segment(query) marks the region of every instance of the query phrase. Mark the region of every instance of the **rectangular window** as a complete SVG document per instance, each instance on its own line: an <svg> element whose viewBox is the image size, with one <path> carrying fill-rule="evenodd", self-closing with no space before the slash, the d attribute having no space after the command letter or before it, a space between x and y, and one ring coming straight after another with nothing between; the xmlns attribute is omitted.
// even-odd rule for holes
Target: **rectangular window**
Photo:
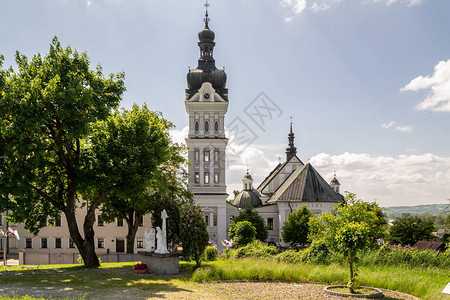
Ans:
<svg viewBox="0 0 450 300"><path fill-rule="evenodd" d="M200 183L200 177L199 172L195 172L195 176L194 181L196 183Z"/></svg>
<svg viewBox="0 0 450 300"><path fill-rule="evenodd" d="M214 175L214 183L217 184L219 183L219 172L215 172Z"/></svg>
<svg viewBox="0 0 450 300"><path fill-rule="evenodd" d="M214 153L214 161L217 162L219 161L219 150L215 150Z"/></svg>
<svg viewBox="0 0 450 300"><path fill-rule="evenodd" d="M267 221L267 229L269 230L273 230L273 226L274 220L273 218L268 218Z"/></svg>
<svg viewBox="0 0 450 300"><path fill-rule="evenodd" d="M26 238L25 243L25 248L30 249L32 249L33 248L32 243L32 238Z"/></svg>
<svg viewBox="0 0 450 300"><path fill-rule="evenodd" d="M122 219L117 219L117 226L119 227L123 227L124 225L124 220Z"/></svg>
<svg viewBox="0 0 450 300"><path fill-rule="evenodd" d="M0 214L0 225L3 225L3 215Z"/></svg>
<svg viewBox="0 0 450 300"><path fill-rule="evenodd" d="M204 162L210 162L210 152L209 150L205 150L204 153Z"/></svg>
<svg viewBox="0 0 450 300"><path fill-rule="evenodd" d="M102 249L104 248L104 238L98 238L97 241L97 248Z"/></svg>
<svg viewBox="0 0 450 300"><path fill-rule="evenodd" d="M104 221L102 220L100 215L97 215L97 226L101 227L104 226Z"/></svg>
<svg viewBox="0 0 450 300"><path fill-rule="evenodd" d="M199 151L197 148L194 153L194 160L195 162L199 162Z"/></svg>
<svg viewBox="0 0 450 300"><path fill-rule="evenodd" d="M55 248L62 248L61 238L55 238Z"/></svg>
<svg viewBox="0 0 450 300"><path fill-rule="evenodd" d="M209 225L209 214L208 214L204 216L205 218L205 222L208 227Z"/></svg>
<svg viewBox="0 0 450 300"><path fill-rule="evenodd" d="M75 248L75 246L74 242L72 238L69 238L69 240L68 247L72 249L73 248Z"/></svg>
<svg viewBox="0 0 450 300"><path fill-rule="evenodd" d="M136 247L139 249L145 248L144 247L143 239L142 238L138 238L137 241Z"/></svg>
<svg viewBox="0 0 450 300"><path fill-rule="evenodd" d="M204 175L204 182L205 184L209 184L210 180L209 179L209 172L205 172Z"/></svg>
<svg viewBox="0 0 450 300"><path fill-rule="evenodd" d="M59 216L59 217L55 219L55 227L61 227L61 216Z"/></svg>
<svg viewBox="0 0 450 300"><path fill-rule="evenodd" d="M143 227L144 225L144 217L143 216L139 216L138 221L138 226Z"/></svg>
<svg viewBox="0 0 450 300"><path fill-rule="evenodd" d="M48 238L41 238L41 248L46 249L44 248L48 248L47 239Z"/></svg>
<svg viewBox="0 0 450 300"><path fill-rule="evenodd" d="M217 226L217 215L213 215L213 226Z"/></svg>

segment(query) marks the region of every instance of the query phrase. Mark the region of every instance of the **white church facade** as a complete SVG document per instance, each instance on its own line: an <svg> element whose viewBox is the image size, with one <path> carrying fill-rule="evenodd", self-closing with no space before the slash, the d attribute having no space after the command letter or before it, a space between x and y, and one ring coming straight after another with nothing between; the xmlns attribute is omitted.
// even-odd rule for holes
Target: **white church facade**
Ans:
<svg viewBox="0 0 450 300"><path fill-rule="evenodd" d="M310 163L304 164L297 156L297 150L294 145L294 135L291 122L291 130L288 137L290 146L286 149L286 161L275 168L257 188L253 188L253 180L248 171L243 180L243 189L235 198L232 204L226 202L228 195L226 191L225 172L226 147L228 140L225 135L225 115L229 106L228 91L226 84L227 77L224 70L216 67L214 58L215 34L209 27L208 11L206 13L204 29L198 33L199 39L200 55L197 68L189 71L187 78L188 87L185 94L185 103L186 111L189 117L189 132L186 142L188 148L189 170L189 186L194 195L195 201L202 207L210 238L210 242L216 245L219 249L223 248L221 241L227 238L228 227L232 218L239 214L239 210L251 205L266 222L269 234L268 242L280 242L281 229L289 214L305 205L316 215L326 211L331 211L335 205L343 202L343 196L339 193L340 185L335 177L329 185L314 168Z"/></svg>

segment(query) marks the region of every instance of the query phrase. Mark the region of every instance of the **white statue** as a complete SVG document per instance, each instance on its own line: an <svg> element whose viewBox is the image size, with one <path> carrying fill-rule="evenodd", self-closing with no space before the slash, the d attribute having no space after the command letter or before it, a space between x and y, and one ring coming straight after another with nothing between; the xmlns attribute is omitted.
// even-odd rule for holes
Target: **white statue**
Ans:
<svg viewBox="0 0 450 300"><path fill-rule="evenodd" d="M157 247L155 251L155 253L161 253L159 254L169 253L167 249L167 235L166 220L168 216L165 209L161 212L162 226L162 231L160 227L157 227L157 231L156 235L157 241Z"/></svg>
<svg viewBox="0 0 450 300"><path fill-rule="evenodd" d="M154 252L155 250L155 243L156 233L154 228L151 228L149 232L146 228L145 231L145 240L146 242L145 247L145 251L150 252Z"/></svg>

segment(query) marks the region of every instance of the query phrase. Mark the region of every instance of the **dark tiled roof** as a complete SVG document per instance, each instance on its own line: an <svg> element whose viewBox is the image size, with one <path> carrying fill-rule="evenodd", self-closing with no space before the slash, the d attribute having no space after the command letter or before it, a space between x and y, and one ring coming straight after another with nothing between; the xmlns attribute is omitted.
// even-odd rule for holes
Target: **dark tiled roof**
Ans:
<svg viewBox="0 0 450 300"><path fill-rule="evenodd" d="M310 202L343 202L343 196L335 192L321 176L312 166L312 165L308 163L301 168L296 169L277 190L267 202L286 201L293 201L297 202L301 201Z"/></svg>

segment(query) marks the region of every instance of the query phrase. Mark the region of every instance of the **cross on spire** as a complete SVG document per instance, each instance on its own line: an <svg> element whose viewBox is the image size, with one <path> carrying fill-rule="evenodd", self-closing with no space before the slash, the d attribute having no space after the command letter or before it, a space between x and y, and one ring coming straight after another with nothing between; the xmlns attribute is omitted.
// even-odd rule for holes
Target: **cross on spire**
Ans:
<svg viewBox="0 0 450 300"><path fill-rule="evenodd" d="M204 5L206 10L205 17L204 21L205 23L206 28L208 28L208 24L210 20L209 17L208 12L208 8L210 5L208 2L208 0L206 0L206 3Z"/></svg>

